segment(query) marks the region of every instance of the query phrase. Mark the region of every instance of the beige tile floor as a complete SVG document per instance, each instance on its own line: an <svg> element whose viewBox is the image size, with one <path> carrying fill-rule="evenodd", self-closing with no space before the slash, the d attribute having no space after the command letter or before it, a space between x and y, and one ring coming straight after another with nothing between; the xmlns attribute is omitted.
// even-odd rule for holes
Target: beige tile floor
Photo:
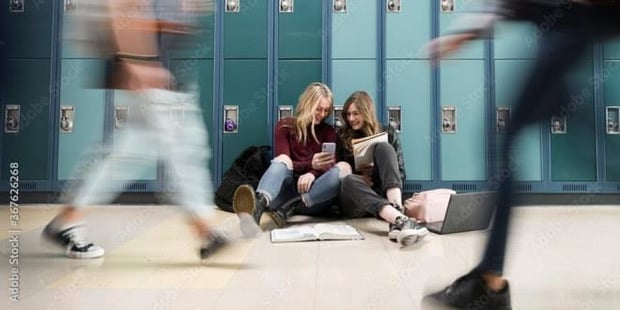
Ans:
<svg viewBox="0 0 620 310"><path fill-rule="evenodd" d="M9 209L0 206L0 249L2 256L0 263L0 309L329 309L430 309L422 300L424 294L441 288L473 266L478 260L485 238L484 231L441 236L431 234L419 245L403 250L387 239L387 224L371 218L348 221L364 234L366 240L272 244L266 231L256 239L239 242L203 262L197 259L197 242L177 209L164 206L105 206L86 208L85 217L90 227L90 238L106 248L105 259L81 261L64 258L62 252L39 239L42 228L58 209L54 204L21 206L19 217L19 302L10 301L9 296L10 254L16 247L9 242ZM511 282L514 309L620 309L620 251L617 246L620 234L620 206L545 206L516 208L506 272ZM234 236L237 223L234 215L216 210L213 221ZM308 218L294 217L295 223L308 222ZM271 225L265 216L263 226L268 229Z"/></svg>

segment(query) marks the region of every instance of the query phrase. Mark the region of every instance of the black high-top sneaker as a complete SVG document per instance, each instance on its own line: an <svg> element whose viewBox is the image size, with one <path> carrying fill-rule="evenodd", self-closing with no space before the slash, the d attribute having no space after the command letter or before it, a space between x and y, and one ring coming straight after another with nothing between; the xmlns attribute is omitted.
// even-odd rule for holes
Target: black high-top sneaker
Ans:
<svg viewBox="0 0 620 310"><path fill-rule="evenodd" d="M260 224L260 220L263 214L266 209L268 204L267 199L264 195L260 193L256 193L251 185L246 184L238 187L235 192L233 198L233 209L236 214L245 213L250 214L253 218L257 224Z"/></svg>
<svg viewBox="0 0 620 310"><path fill-rule="evenodd" d="M286 224L288 219L293 215L294 211L298 208L302 208L304 205L301 195L291 199L282 205L272 210L273 211L269 214L278 227L284 227Z"/></svg>
<svg viewBox="0 0 620 310"><path fill-rule="evenodd" d="M233 209L238 216L240 221L240 229L245 237L255 237L260 231L260 220L264 212L267 208L268 202L266 197L260 193L255 193L253 187L250 185L240 185L234 193L233 202Z"/></svg>

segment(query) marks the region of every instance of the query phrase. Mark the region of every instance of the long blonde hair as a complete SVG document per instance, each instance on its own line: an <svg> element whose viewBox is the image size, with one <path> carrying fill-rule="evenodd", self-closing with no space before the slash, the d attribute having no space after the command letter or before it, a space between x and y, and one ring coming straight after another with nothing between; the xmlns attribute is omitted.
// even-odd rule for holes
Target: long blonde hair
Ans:
<svg viewBox="0 0 620 310"><path fill-rule="evenodd" d="M351 151L351 140L354 134L354 131L349 122L347 115L348 110L351 105L355 104L364 121L361 131L363 132L364 136L368 136L376 134L382 131L382 128L377 119L375 105L372 99L368 93L364 91L356 91L349 96L346 101L341 112L341 118L343 121L343 126L340 128L339 133L341 140L345 142L344 145L347 150Z"/></svg>
<svg viewBox="0 0 620 310"><path fill-rule="evenodd" d="M315 112L318 106L323 99L327 99L330 104L330 108L328 116L333 112L333 95L329 87L322 83L318 82L313 82L307 86L303 93L300 95L294 116L294 128L298 142L301 144L305 145L310 134L315 141L319 143L318 139L315 132L313 124Z"/></svg>

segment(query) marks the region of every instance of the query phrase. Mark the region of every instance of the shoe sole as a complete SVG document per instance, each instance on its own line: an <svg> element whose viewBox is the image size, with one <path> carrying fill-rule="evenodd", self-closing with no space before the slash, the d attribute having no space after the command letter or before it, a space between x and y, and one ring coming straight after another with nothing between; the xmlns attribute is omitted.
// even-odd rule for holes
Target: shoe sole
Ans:
<svg viewBox="0 0 620 310"><path fill-rule="evenodd" d="M428 234L428 230L426 228L422 228L420 229L409 229L401 230L397 237L397 242L403 246L403 247L408 246L415 244L419 242Z"/></svg>
<svg viewBox="0 0 620 310"><path fill-rule="evenodd" d="M400 230L391 230L393 231L389 231L388 236L389 240L393 240L392 241L396 240L399 234L400 234Z"/></svg>
<svg viewBox="0 0 620 310"><path fill-rule="evenodd" d="M66 256L70 258L77 259L93 259L103 257L105 253L104 249L98 246L93 246L99 248L97 249L92 251L84 252L77 252L71 251L71 246L69 246L66 251Z"/></svg>
<svg viewBox="0 0 620 310"><path fill-rule="evenodd" d="M262 231L262 230L255 221L253 217L249 214L245 213L239 213L238 215L240 222L240 229L242 233L245 238L253 238L259 235Z"/></svg>
<svg viewBox="0 0 620 310"><path fill-rule="evenodd" d="M241 213L246 213L251 215L254 213L255 203L256 205L254 190L248 185L240 185L235 191L233 197L233 208L234 212L238 215Z"/></svg>

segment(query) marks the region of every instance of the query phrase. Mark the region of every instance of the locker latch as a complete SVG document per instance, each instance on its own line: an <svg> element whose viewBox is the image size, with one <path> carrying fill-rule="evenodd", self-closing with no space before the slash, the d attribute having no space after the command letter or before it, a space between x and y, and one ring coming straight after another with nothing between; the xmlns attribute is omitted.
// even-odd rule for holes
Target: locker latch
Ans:
<svg viewBox="0 0 620 310"><path fill-rule="evenodd" d="M401 12L401 0L388 0L387 3L387 11L391 13L397 13Z"/></svg>
<svg viewBox="0 0 620 310"><path fill-rule="evenodd" d="M620 134L620 107L618 106L609 106L607 107L606 108L606 133L609 134Z"/></svg>
<svg viewBox="0 0 620 310"><path fill-rule="evenodd" d="M60 131L63 133L69 133L73 132L75 111L73 106L61 106L60 117Z"/></svg>
<svg viewBox="0 0 620 310"><path fill-rule="evenodd" d="M441 13L449 13L454 12L455 8L455 4L454 1L456 0L439 0L440 2L440 9Z"/></svg>
<svg viewBox="0 0 620 310"><path fill-rule="evenodd" d="M441 112L441 129L442 133L456 133L457 126L456 115L456 107L454 106L443 106Z"/></svg>
<svg viewBox="0 0 620 310"><path fill-rule="evenodd" d="M20 129L20 112L21 110L20 105L5 105L5 116L4 133L19 133Z"/></svg>
<svg viewBox="0 0 620 310"><path fill-rule="evenodd" d="M347 5L346 0L334 0L333 2L333 6L334 12L339 13L346 13L347 11Z"/></svg>
<svg viewBox="0 0 620 310"><path fill-rule="evenodd" d="M496 114L496 132L499 133L505 133L507 128L508 123L510 120L510 107L497 107Z"/></svg>
<svg viewBox="0 0 620 310"><path fill-rule="evenodd" d="M280 0L279 8L279 12L282 13L292 13L294 10L294 0Z"/></svg>
<svg viewBox="0 0 620 310"><path fill-rule="evenodd" d="M551 119L551 133L554 134L566 134L567 132L567 120L566 116L553 116Z"/></svg>

